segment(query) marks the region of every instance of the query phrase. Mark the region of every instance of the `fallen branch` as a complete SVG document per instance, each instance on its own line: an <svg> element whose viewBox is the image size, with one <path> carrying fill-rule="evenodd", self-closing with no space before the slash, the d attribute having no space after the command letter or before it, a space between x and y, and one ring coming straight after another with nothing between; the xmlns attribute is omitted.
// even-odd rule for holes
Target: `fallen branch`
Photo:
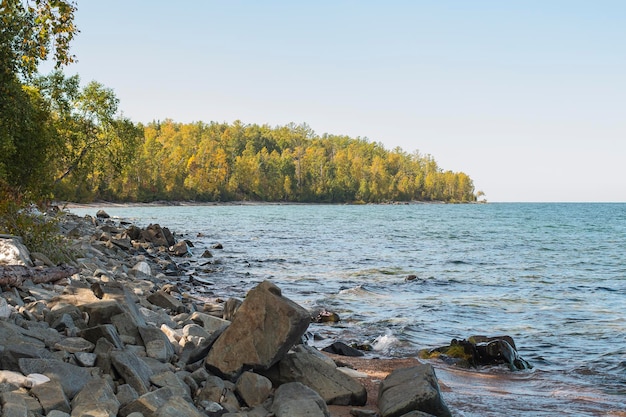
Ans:
<svg viewBox="0 0 626 417"><path fill-rule="evenodd" d="M79 272L79 269L65 264L53 267L30 267L18 265L0 265L0 286L5 286L18 287L22 285L24 281L31 280L34 284L43 283L55 282L73 275Z"/></svg>

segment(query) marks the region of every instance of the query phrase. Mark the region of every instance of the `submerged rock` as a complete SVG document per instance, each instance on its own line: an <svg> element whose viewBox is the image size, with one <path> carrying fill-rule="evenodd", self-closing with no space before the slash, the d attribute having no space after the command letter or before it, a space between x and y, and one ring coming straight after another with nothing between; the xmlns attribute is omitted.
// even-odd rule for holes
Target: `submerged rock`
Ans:
<svg viewBox="0 0 626 417"><path fill-rule="evenodd" d="M420 357L427 359L438 358L447 363L467 368L480 366L505 364L513 371L518 370L531 369L532 365L521 357L518 353L513 339L509 336L485 337L487 336L472 336L466 340L461 340L453 339L449 345L429 350L420 351Z"/></svg>

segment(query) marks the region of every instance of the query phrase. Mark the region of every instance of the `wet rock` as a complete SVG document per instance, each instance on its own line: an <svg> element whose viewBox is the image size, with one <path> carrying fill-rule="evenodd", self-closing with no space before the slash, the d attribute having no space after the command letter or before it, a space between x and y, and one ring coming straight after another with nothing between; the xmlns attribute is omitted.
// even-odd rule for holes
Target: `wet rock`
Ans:
<svg viewBox="0 0 626 417"><path fill-rule="evenodd" d="M245 365L260 370L267 369L280 360L294 344L298 341L307 329L310 319L308 311L292 301L282 296L280 289L270 281L264 281L249 292L246 298L238 310L231 324L220 336L212 347L206 359L207 366L230 378L234 378L239 375Z"/></svg>
<svg viewBox="0 0 626 417"><path fill-rule="evenodd" d="M110 215L105 211L101 209L97 211L96 216L99 219L109 219L110 217Z"/></svg>
<svg viewBox="0 0 626 417"><path fill-rule="evenodd" d="M330 413L326 404L322 398L315 391L299 382L294 382L281 385L276 391L271 411L278 417L330 417Z"/></svg>
<svg viewBox="0 0 626 417"><path fill-rule="evenodd" d="M422 364L413 367L398 369L389 374L381 383L378 398L378 404L382 417L400 417L412 411L422 411L436 416L447 417L452 416L441 395L439 385L433 367L429 364Z"/></svg>
<svg viewBox="0 0 626 417"><path fill-rule="evenodd" d="M201 257L204 258L211 258L213 257L212 253L208 250L206 250L202 253Z"/></svg>
<svg viewBox="0 0 626 417"><path fill-rule="evenodd" d="M353 357L364 356L364 353L350 346L349 346L342 342L335 342L330 345L322 349L322 351L339 355Z"/></svg>
<svg viewBox="0 0 626 417"><path fill-rule="evenodd" d="M340 321L340 318L338 314L334 312L330 312L326 310L322 310L312 317L312 321L316 323L336 323Z"/></svg>
<svg viewBox="0 0 626 417"><path fill-rule="evenodd" d="M420 351L420 357L429 359L437 357L447 363L467 368L488 365L497 365L504 364L508 366L511 371L518 370L531 369L532 365L522 358L521 358L516 349L513 339L509 336L485 337L487 336L472 336L466 340L461 340L453 339L449 346L440 347L426 351L427 350Z"/></svg>
<svg viewBox="0 0 626 417"><path fill-rule="evenodd" d="M187 242L183 240L181 240L174 245L169 248L169 252L174 256L182 257L190 255L189 254L189 248Z"/></svg>

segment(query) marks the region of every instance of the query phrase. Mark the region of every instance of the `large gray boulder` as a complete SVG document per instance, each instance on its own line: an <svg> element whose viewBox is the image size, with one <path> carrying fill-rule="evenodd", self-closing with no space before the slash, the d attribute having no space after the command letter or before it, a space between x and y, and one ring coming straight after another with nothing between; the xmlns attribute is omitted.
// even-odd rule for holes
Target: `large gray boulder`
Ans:
<svg viewBox="0 0 626 417"><path fill-rule="evenodd" d="M413 367L398 369L389 374L382 382L379 390L378 405L382 417L400 417L412 411L422 411L440 417L450 417L451 413L443 400L435 372L431 364L421 364Z"/></svg>
<svg viewBox="0 0 626 417"><path fill-rule="evenodd" d="M308 327L310 320L310 313L305 309L282 295L280 289L269 281L265 281L251 290L237 312L231 324L218 338L207 355L205 363L207 367L229 378L234 379L240 374L244 367L248 367L258 370L266 370L283 358L288 351L301 337Z"/></svg>
<svg viewBox="0 0 626 417"><path fill-rule="evenodd" d="M310 388L298 382L292 382L280 386L276 391L272 407L272 411L276 417L330 417L330 413L324 400L314 391Z"/></svg>
<svg viewBox="0 0 626 417"><path fill-rule="evenodd" d="M300 351L287 354L278 364L267 373L269 377L275 385L283 384L289 382L300 382L316 391L324 400L327 404L340 405L364 405L367 400L367 393L365 388L355 379L340 371L334 366L317 356L306 351Z"/></svg>

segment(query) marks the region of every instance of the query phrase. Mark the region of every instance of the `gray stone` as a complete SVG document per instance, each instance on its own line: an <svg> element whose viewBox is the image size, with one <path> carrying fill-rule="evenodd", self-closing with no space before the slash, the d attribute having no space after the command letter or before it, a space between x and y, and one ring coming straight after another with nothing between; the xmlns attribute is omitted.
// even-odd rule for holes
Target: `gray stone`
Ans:
<svg viewBox="0 0 626 417"><path fill-rule="evenodd" d="M162 290L156 292L151 294L146 298L149 302L155 305L171 311L175 313L179 313L186 312L186 309L183 303L176 298Z"/></svg>
<svg viewBox="0 0 626 417"><path fill-rule="evenodd" d="M85 304L79 306L80 310L88 314L89 320L88 325L91 327L104 324L111 324L111 317L123 312L121 305L115 300L101 300Z"/></svg>
<svg viewBox="0 0 626 417"><path fill-rule="evenodd" d="M169 388L160 388L158 389L144 394L135 400L122 407L118 413L120 417L127 417L132 413L140 413L144 415L144 417L155 417L158 409L167 403L168 400L174 395Z"/></svg>
<svg viewBox="0 0 626 417"><path fill-rule="evenodd" d="M193 322L203 327L205 331L211 334L215 332L222 331L232 323L227 320L221 319L212 315L200 312L193 312L189 318Z"/></svg>
<svg viewBox="0 0 626 417"><path fill-rule="evenodd" d="M252 372L245 372L241 374L236 383L236 391L239 395L249 407L254 407L263 403L268 397L272 389L272 384L269 379L261 375L256 374Z"/></svg>
<svg viewBox="0 0 626 417"><path fill-rule="evenodd" d="M167 337L159 328L152 326L140 326L138 329L146 349L146 354L150 357L158 360L162 362L169 362L175 353L174 348Z"/></svg>
<svg viewBox="0 0 626 417"><path fill-rule="evenodd" d="M136 391L128 384L122 384L117 387L117 391L116 396L119 402L121 407L122 407L135 400L139 397Z"/></svg>
<svg viewBox="0 0 626 417"><path fill-rule="evenodd" d="M110 384L105 378L94 378L86 384L84 388L76 395L72 401L72 410L71 415L76 417L94 415L103 415L111 417L116 417L120 404L114 393Z"/></svg>
<svg viewBox="0 0 626 417"><path fill-rule="evenodd" d="M276 391L271 411L278 417L330 417L330 413L324 400L314 391L310 388L298 382L292 382L280 386Z"/></svg>
<svg viewBox="0 0 626 417"><path fill-rule="evenodd" d="M268 372L268 376L277 384L288 382L300 382L316 391L328 404L341 405L364 405L367 400L367 391L357 380L340 371L315 355L303 351L288 354L279 362L278 366Z"/></svg>
<svg viewBox="0 0 626 417"><path fill-rule="evenodd" d="M25 399L19 394L15 392L4 392L0 394L0 402L2 410L2 417L28 417L28 408Z"/></svg>
<svg viewBox="0 0 626 417"><path fill-rule="evenodd" d="M74 356L78 364L83 367L94 367L96 363L97 357L98 356L94 353L88 352L75 352Z"/></svg>
<svg viewBox="0 0 626 417"><path fill-rule="evenodd" d="M205 415L201 413L190 403L182 398L174 396L167 401L163 406L159 407L155 415L155 417L205 417Z"/></svg>
<svg viewBox="0 0 626 417"><path fill-rule="evenodd" d="M55 359L41 359L23 358L19 360L20 371L25 375L35 373L39 373L45 375L52 380L59 382L62 386L65 393L68 399L72 399L84 386L92 377L90 371L86 368L84 368Z"/></svg>
<svg viewBox="0 0 626 417"><path fill-rule="evenodd" d="M127 383L135 389L139 395L143 395L149 391L150 383L150 379L152 372L150 368L139 358L134 353L123 351L113 351L111 354L111 359L112 365L124 380Z"/></svg>
<svg viewBox="0 0 626 417"><path fill-rule="evenodd" d="M378 404L382 417L399 417L412 411L423 411L439 417L449 417L451 414L441 395L438 382L433 367L429 364L421 364L413 367L398 369L389 374L381 383L378 398Z"/></svg>
<svg viewBox="0 0 626 417"><path fill-rule="evenodd" d="M264 281L250 291L238 311L230 326L222 333L212 347L206 359L206 366L230 378L236 378L245 365L257 370L266 370L281 359L295 343L299 340L306 330L310 321L310 315L307 310L287 298L283 297L279 288L269 281Z"/></svg>
<svg viewBox="0 0 626 417"><path fill-rule="evenodd" d="M46 414L53 410L63 411L69 413L71 409L68 399L64 392L61 384L57 381L50 380L52 381L37 385L31 388L30 393L36 397L41 405Z"/></svg>
<svg viewBox="0 0 626 417"><path fill-rule="evenodd" d="M151 376L150 380L152 384L160 388L166 387L170 388L175 396L182 397L191 402L191 391L188 385L180 379L177 375L170 371L166 371Z"/></svg>
<svg viewBox="0 0 626 417"><path fill-rule="evenodd" d="M79 335L85 339L95 344L96 344L101 337L109 341L115 348L119 349L123 349L124 345L115 327L111 324L102 324L104 325L99 325L82 330Z"/></svg>
<svg viewBox="0 0 626 417"><path fill-rule="evenodd" d="M95 344L81 337L67 337L54 344L54 348L57 350L62 350L70 353L85 352L92 352L95 346Z"/></svg>
<svg viewBox="0 0 626 417"><path fill-rule="evenodd" d="M70 414L59 410L53 410L46 414L46 417L71 417Z"/></svg>

